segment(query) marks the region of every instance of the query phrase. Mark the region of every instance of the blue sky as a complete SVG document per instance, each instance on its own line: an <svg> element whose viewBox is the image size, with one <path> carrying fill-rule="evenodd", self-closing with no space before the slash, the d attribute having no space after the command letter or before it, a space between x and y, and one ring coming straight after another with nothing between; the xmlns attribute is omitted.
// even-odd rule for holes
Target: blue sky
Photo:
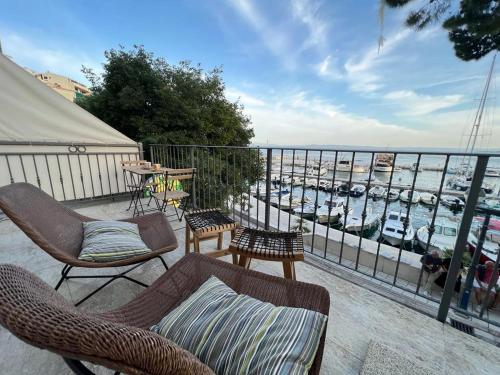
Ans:
<svg viewBox="0 0 500 375"><path fill-rule="evenodd" d="M173 63L184 60L200 63L207 69L217 66L223 66L228 98L242 102L253 123L256 143L307 144L327 144L392 146L458 147L464 144L464 134L470 128L492 54L477 62L463 62L457 59L444 31L437 24L418 34L402 27L406 11L386 9L384 25L384 47L378 51L380 33L378 0L319 1L291 0L264 1L250 0L164 1L8 1L0 0L0 38L4 52L21 65L39 71L53 71L84 81L80 68L82 64L100 71L104 50L123 45L127 47L138 44ZM500 130L492 121L497 104L495 79L485 124L491 128L482 146L500 147Z"/></svg>

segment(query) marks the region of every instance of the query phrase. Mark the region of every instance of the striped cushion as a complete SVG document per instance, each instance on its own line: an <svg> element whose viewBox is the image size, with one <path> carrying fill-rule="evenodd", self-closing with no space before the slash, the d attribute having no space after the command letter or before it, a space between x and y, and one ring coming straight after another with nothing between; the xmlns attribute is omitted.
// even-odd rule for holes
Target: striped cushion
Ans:
<svg viewBox="0 0 500 375"><path fill-rule="evenodd" d="M143 241L142 241L137 224L118 221L92 221L83 223L84 237L82 245L82 249L78 258L82 260L100 262L108 262L144 254L151 251Z"/></svg>
<svg viewBox="0 0 500 375"><path fill-rule="evenodd" d="M196 356L218 374L306 374L312 365L327 318L324 314L300 308L280 307L260 301L248 296L238 294L213 275L198 290L151 329L157 333L173 341Z"/></svg>

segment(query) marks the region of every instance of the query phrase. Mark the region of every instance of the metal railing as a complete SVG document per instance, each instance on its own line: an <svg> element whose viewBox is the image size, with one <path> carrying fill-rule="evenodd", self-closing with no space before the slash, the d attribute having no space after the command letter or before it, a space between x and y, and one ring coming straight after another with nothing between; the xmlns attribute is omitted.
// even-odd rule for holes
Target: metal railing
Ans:
<svg viewBox="0 0 500 375"><path fill-rule="evenodd" d="M457 278L467 273L461 269L461 263L472 257L482 259L486 254L498 265L498 246L488 253L480 237L474 252L468 251L472 230L479 238L481 231L474 217L482 215L489 209L476 211L478 201L484 201L483 192L488 191L489 204L498 205L500 178L491 177L500 169L500 153L465 154L435 151L360 149L345 148L327 149L313 148L241 147L187 145L150 145L151 162L174 168L194 167L197 171L194 205L201 208L218 207L231 214L246 226L287 231L294 230L302 231L307 252L370 278L433 302L440 308L436 318L445 322L450 309L500 327L500 312L490 311L484 306L476 313L474 299L464 305L463 287L459 294L454 291ZM443 229L457 232L447 252L451 258L443 288L434 285L434 293L428 294L423 290L427 277L420 258L440 246L436 239L445 239ZM473 263L468 268L468 280L474 277L477 265ZM460 168L466 164L469 171L455 172L452 168ZM391 246L387 240L399 242L401 246ZM466 194L465 206L454 199L463 199ZM496 218L498 211L490 211L488 215ZM464 295L470 295L471 284L464 283L469 290ZM416 197L423 199L425 203L418 203ZM395 215L401 224L395 226Z"/></svg>
<svg viewBox="0 0 500 375"><path fill-rule="evenodd" d="M14 146L9 149L7 145L0 150L0 186L18 182L28 182L38 187L59 201L70 201L92 199L120 195L128 192L121 167L121 161L139 160L140 156L140 147L126 146L56 144L40 143L36 145L43 149L33 152L27 151L19 152ZM10 142L8 146L13 146Z"/></svg>

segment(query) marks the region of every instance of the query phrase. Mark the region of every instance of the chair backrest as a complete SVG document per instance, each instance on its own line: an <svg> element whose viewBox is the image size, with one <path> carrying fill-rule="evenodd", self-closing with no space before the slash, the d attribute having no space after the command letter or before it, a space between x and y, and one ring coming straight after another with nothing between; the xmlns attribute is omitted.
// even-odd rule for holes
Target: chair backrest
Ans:
<svg viewBox="0 0 500 375"><path fill-rule="evenodd" d="M147 162L146 160L131 160L127 161L123 160L119 163L123 166L135 166L143 164Z"/></svg>
<svg viewBox="0 0 500 375"><path fill-rule="evenodd" d="M55 258L63 262L76 258L80 251L83 238L83 229L82 222L91 220L66 207L38 188L28 183L15 183L0 188L0 209L32 240L40 247Z"/></svg>
<svg viewBox="0 0 500 375"><path fill-rule="evenodd" d="M182 187L182 191L188 192L192 195L194 187L194 181L196 172L196 168L184 168L182 169L167 169L165 173L165 195L169 191L175 190L179 190L177 185L173 183L178 180Z"/></svg>
<svg viewBox="0 0 500 375"><path fill-rule="evenodd" d="M22 340L36 347L48 350L68 358L87 361L105 366L124 373L167 374L214 374L211 370L193 355L161 336L146 330L112 322L93 314L78 310L39 278L17 266L9 265L0 265L0 324Z"/></svg>

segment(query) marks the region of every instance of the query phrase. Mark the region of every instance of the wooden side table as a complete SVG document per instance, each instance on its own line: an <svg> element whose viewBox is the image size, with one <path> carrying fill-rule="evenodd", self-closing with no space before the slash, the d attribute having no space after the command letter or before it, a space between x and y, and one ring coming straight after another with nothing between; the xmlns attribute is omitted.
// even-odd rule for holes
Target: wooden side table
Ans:
<svg viewBox="0 0 500 375"><path fill-rule="evenodd" d="M241 228L236 230L236 234L232 240L228 251L234 255L239 255L239 265L248 269L252 258L271 261L279 261L283 263L284 277L295 280L296 279L295 272L294 261L304 261L304 251L302 234L298 232L283 232L269 231L247 228Z"/></svg>
<svg viewBox="0 0 500 375"><path fill-rule="evenodd" d="M200 253L200 241L208 240L217 238L217 249L204 254L215 257L219 257L231 254L228 249L222 249L224 232L231 232L231 239L234 238L236 230L240 225L228 216L223 214L219 209L205 209L192 211L185 215L186 226L185 239L185 253L188 254L191 250L191 243L194 243L194 252ZM237 255L233 254L233 263L237 265L238 261ZM190 237L192 232L193 238Z"/></svg>

